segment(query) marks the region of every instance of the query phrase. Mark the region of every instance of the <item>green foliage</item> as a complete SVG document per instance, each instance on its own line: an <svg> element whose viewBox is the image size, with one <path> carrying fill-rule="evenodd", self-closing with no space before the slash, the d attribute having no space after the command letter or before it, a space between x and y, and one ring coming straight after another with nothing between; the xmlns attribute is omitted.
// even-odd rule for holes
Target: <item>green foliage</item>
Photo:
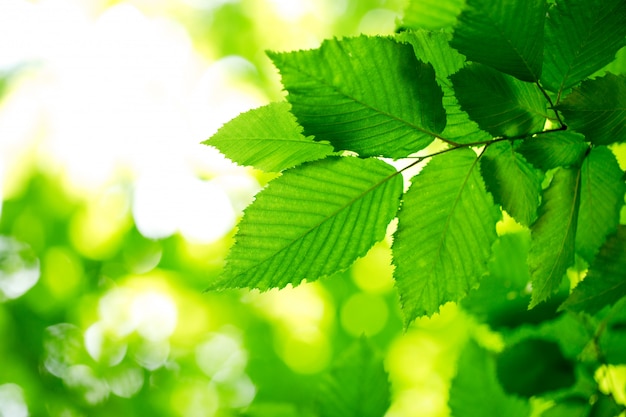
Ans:
<svg viewBox="0 0 626 417"><path fill-rule="evenodd" d="M406 327L421 316L434 316L447 302L456 302L477 319L502 332L504 347L498 355L470 341L460 355L457 374L451 384L449 405L453 416L531 416L530 397L546 400L545 415L616 415L625 408L605 394L592 370L607 364L624 364L623 346L626 340L621 310L626 292L626 231L620 220L626 189L620 143L626 142L626 76L609 72L622 64L614 56L625 43L626 5L623 0L555 0L490 0L444 1L409 1L397 35L326 40L318 49L268 54L278 68L290 107L276 104L237 117L208 142L236 161L260 169L284 169L245 211L221 279L212 283L211 288L275 288L328 276L346 269L387 233L392 236L394 276ZM337 371L320 406L323 415L365 415L355 411L359 375L369 372L367 361L357 370ZM290 137L295 142L280 148L275 141L253 141L255 130L271 138ZM378 157L400 160L390 165ZM291 112L307 139L286 112ZM403 190L401 176L411 179Z"/></svg>

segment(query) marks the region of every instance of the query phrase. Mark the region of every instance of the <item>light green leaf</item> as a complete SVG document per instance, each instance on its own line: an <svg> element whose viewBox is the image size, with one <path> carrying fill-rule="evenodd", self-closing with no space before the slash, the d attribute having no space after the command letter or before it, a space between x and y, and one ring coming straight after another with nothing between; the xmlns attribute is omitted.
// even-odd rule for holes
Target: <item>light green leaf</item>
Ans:
<svg viewBox="0 0 626 417"><path fill-rule="evenodd" d="M609 234L615 233L619 222L620 210L624 203L624 195L626 191L626 184L623 179L624 172L620 168L618 163L613 153L605 147L597 147L592 149L582 166L582 180L580 208L578 218L576 242L576 250L587 262L591 262Z"/></svg>
<svg viewBox="0 0 626 417"><path fill-rule="evenodd" d="M622 75L618 76L608 73L603 77L585 81L570 93L557 108L563 114L566 124L571 128L585 135L587 140L595 144L603 145L626 141L626 76Z"/></svg>
<svg viewBox="0 0 626 417"><path fill-rule="evenodd" d="M611 62L615 57L616 52L626 44L626 7L623 0L560 0L549 9L546 25L546 45L544 55L544 68L541 80L544 85L553 91L560 92L577 84L587 77Z"/></svg>
<svg viewBox="0 0 626 417"><path fill-rule="evenodd" d="M530 308L547 299L558 289L568 268L574 263L576 229L580 198L580 186L581 178L580 169L566 168L560 168L555 174L549 187L544 193L537 222L532 226L531 233L532 240L529 255L529 264L531 273L532 293Z"/></svg>
<svg viewBox="0 0 626 417"><path fill-rule="evenodd" d="M453 26L465 3L465 0L410 0L404 12L402 26L406 28L436 30Z"/></svg>
<svg viewBox="0 0 626 417"><path fill-rule="evenodd" d="M515 149L520 153L534 166L545 171L559 167L579 166L583 159L589 147L585 140L584 136L572 131L556 131L524 139L520 146Z"/></svg>
<svg viewBox="0 0 626 417"><path fill-rule="evenodd" d="M513 137L542 131L547 117L545 99L537 86L525 83L480 64L471 64L458 72L451 77L461 108L484 130L495 136Z"/></svg>
<svg viewBox="0 0 626 417"><path fill-rule="evenodd" d="M331 370L322 383L318 399L319 417L383 417L390 404L390 393L388 377L383 365L383 360L366 339L362 337L359 342L344 354Z"/></svg>
<svg viewBox="0 0 626 417"><path fill-rule="evenodd" d="M326 40L319 49L286 53L268 53L280 71L292 110L307 135L314 135L317 140L327 140L338 150L348 150L356 152L362 156L384 156L394 158L404 157L427 146L445 127L446 117L442 102L443 93L435 79L435 74L431 65L418 61L411 45L397 42L390 38L360 36L341 40Z"/></svg>
<svg viewBox="0 0 626 417"><path fill-rule="evenodd" d="M328 144L317 142L302 135L302 128L298 125L294 116L289 112L290 106L285 102L274 103L243 113L220 128L205 144L213 146L229 158L241 165L250 165L268 172L278 172L305 162L323 158L333 152L333 148Z"/></svg>
<svg viewBox="0 0 626 417"><path fill-rule="evenodd" d="M528 0L520 1L498 0L467 0L467 5L459 17L452 42L452 46L456 48L470 60L484 64L524 81L537 81L540 77L542 69L544 33L544 24L547 6L545 0Z"/></svg>
<svg viewBox="0 0 626 417"><path fill-rule="evenodd" d="M452 380L448 404L453 417L479 417L492 416L525 417L530 415L530 406L528 402L515 396L509 395L502 388L498 380L496 372L496 365L494 355L484 349L474 342L470 340L459 357L457 374Z"/></svg>
<svg viewBox="0 0 626 417"><path fill-rule="evenodd" d="M348 267L355 259L366 254L370 247L385 236L387 225L396 214L402 189L401 175L391 166L377 159L362 159L351 157L325 159L304 164L286 171L258 194L255 201L245 211L220 281L210 288L256 288L264 290L274 287L280 288L290 283L296 285L304 279L311 281Z"/></svg>
<svg viewBox="0 0 626 417"><path fill-rule="evenodd" d="M570 296L560 308L578 311L583 311L594 314L606 306L613 304L626 295L626 226L620 225L616 233L605 242L589 269L588 273L584 280L575 287Z"/></svg>
<svg viewBox="0 0 626 417"><path fill-rule="evenodd" d="M526 161L523 156L513 150L511 143L507 141L492 144L486 150L481 159L481 171L488 189L494 197L495 201L499 204L516 220L522 225L529 226L536 219L540 198L543 175Z"/></svg>
<svg viewBox="0 0 626 417"><path fill-rule="evenodd" d="M479 171L476 154L468 149L459 149L454 151L434 157L424 169L412 180L413 184L405 195L392 248L395 268L395 277L406 321L410 323L415 317L434 314L446 301L457 301L464 297L486 272L492 244L496 238L495 225L501 215L487 191Z"/></svg>
<svg viewBox="0 0 626 417"><path fill-rule="evenodd" d="M462 143L471 143L485 141L492 139L490 135L479 128L477 124L469 118L468 114L462 110L455 95L454 88L449 77L465 65L465 58L448 44L452 36L448 33L419 30L414 32L404 32L398 35L398 39L412 44L419 59L432 65L435 71L438 83L444 92L443 103L447 116L446 127L439 137L449 142Z"/></svg>

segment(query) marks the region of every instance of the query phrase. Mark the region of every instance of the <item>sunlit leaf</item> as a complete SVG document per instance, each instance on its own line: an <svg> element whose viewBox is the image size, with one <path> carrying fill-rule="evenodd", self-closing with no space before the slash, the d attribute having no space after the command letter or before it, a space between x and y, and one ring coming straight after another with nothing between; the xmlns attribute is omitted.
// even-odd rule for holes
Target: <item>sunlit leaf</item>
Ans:
<svg viewBox="0 0 626 417"><path fill-rule="evenodd" d="M602 247L590 267L587 275L583 281L578 284L562 307L576 311L585 311L592 314L597 312L606 306L613 304L626 295L626 226L619 226L617 233L611 236Z"/></svg>
<svg viewBox="0 0 626 417"><path fill-rule="evenodd" d="M459 150L435 157L412 181L412 186L405 195L392 248L395 267L395 276L406 321L410 323L415 317L434 314L446 301L457 301L464 297L486 272L492 244L496 238L495 225L501 214L494 205L491 196L487 193L479 171L476 154L468 149Z"/></svg>
<svg viewBox="0 0 626 417"><path fill-rule="evenodd" d="M531 164L540 169L546 171L554 168L574 166L580 164L589 147L585 140L584 136L572 131L556 131L524 139L520 146L516 148L516 151L522 154Z"/></svg>
<svg viewBox="0 0 626 417"><path fill-rule="evenodd" d="M581 85L573 90L557 107L562 113L568 126L576 131L584 134L587 140L595 144L608 144L626 141L626 76L607 73L604 77L584 81Z"/></svg>
<svg viewBox="0 0 626 417"><path fill-rule="evenodd" d="M556 172L548 189L544 192L537 222L532 226L531 233L532 240L528 260L531 272L532 288L531 308L550 297L558 288L567 270L574 262L576 229L580 198L580 169L560 169Z"/></svg>
<svg viewBox="0 0 626 417"><path fill-rule="evenodd" d="M451 77L457 97L462 109L484 130L495 136L503 136L512 137L542 131L547 117L546 110L546 101L539 89L534 85L520 81L510 76L501 73L481 64L471 64L458 72Z"/></svg>
<svg viewBox="0 0 626 417"><path fill-rule="evenodd" d="M614 59L617 51L626 44L626 8L623 0L560 0L549 9L546 27L546 42L544 56L544 68L541 80L544 85L554 91L559 92L575 85L585 78L609 63Z"/></svg>
<svg viewBox="0 0 626 417"><path fill-rule="evenodd" d="M359 342L341 357L337 364L332 368L322 384L318 398L319 417L380 417L384 415L390 404L390 393L388 377L383 365L382 359L365 338L361 338Z"/></svg>
<svg viewBox="0 0 626 417"><path fill-rule="evenodd" d="M539 205L543 175L526 161L523 156L513 150L511 143L507 141L490 145L484 153L481 159L481 171L488 189L492 194L496 202L500 204L516 220L523 225L528 226L536 219L537 209Z"/></svg>
<svg viewBox="0 0 626 417"><path fill-rule="evenodd" d="M492 416L525 417L530 416L530 405L527 401L506 393L500 385L496 373L496 365L494 356L471 340L466 346L459 359L457 375L452 380L448 404L453 417L477 417Z"/></svg>
<svg viewBox="0 0 626 417"><path fill-rule="evenodd" d="M581 177L581 196L576 239L576 251L589 262L591 262L609 234L614 233L619 222L620 210L624 203L624 195L626 191L626 184L623 179L624 172L620 168L612 152L605 147L597 147L592 149L582 166Z"/></svg>
<svg viewBox="0 0 626 417"><path fill-rule="evenodd" d="M405 9L402 22L402 27L418 29L419 28L433 30L451 27L455 22L465 3L465 0L410 0Z"/></svg>
<svg viewBox="0 0 626 417"><path fill-rule="evenodd" d="M250 165L268 172L277 172L294 166L304 162L323 158L333 152L333 148L328 144L317 142L310 138L305 138L302 134L302 129L297 123L294 116L289 112L290 107L287 102L274 103L243 113L220 128L205 144L214 146L230 159L242 165Z"/></svg>
<svg viewBox="0 0 626 417"><path fill-rule="evenodd" d="M271 58L280 71L292 110L307 135L313 135L318 140L327 140L338 150L351 150L363 156L383 156L396 158L404 157L427 146L445 127L446 117L442 102L443 94L435 79L435 74L431 65L418 61L411 45L397 42L390 38L362 37L339 40L326 40L319 49L286 53L269 53Z"/></svg>
<svg viewBox="0 0 626 417"><path fill-rule="evenodd" d="M402 188L402 179L394 168L383 162L375 159L343 158L332 157L324 160L311 162L286 171L258 194L253 204L246 209L220 281L212 287L219 288L258 288L263 290L275 287L283 287L289 283L296 285L304 279L311 281L348 267L357 258L364 255L374 243L384 237L387 225L396 213Z"/></svg>
<svg viewBox="0 0 626 417"><path fill-rule="evenodd" d="M524 81L535 81L539 79L542 71L544 32L544 24L546 12L546 2L542 0L511 1L505 0L467 0L467 5L458 18L458 22L455 28L452 46L456 48L470 60L484 64Z"/></svg>

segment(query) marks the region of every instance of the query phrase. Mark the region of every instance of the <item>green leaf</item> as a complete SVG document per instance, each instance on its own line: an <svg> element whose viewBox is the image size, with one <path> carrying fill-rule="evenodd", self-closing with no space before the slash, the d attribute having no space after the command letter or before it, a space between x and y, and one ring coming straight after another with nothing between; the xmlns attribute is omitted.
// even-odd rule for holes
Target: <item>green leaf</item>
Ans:
<svg viewBox="0 0 626 417"><path fill-rule="evenodd" d="M541 80L544 85L553 91L560 92L577 84L587 77L611 62L615 57L616 52L626 44L626 8L623 0L560 0L549 9L546 25L546 43L544 55L544 67Z"/></svg>
<svg viewBox="0 0 626 417"><path fill-rule="evenodd" d="M511 143L507 141L492 144L486 150L481 159L481 171L489 192L494 196L495 201L499 204L516 220L521 224L527 226L533 223L537 215L537 210L540 201L541 185L543 178L543 174L528 163L523 156L513 150Z"/></svg>
<svg viewBox="0 0 626 417"><path fill-rule="evenodd" d="M325 41L319 49L286 53L268 53L275 65L279 68L292 110L307 135L314 135L317 140L327 140L338 150L351 150L362 156L384 156L394 158L404 157L426 147L445 127L446 117L442 102L443 93L435 79L435 74L431 65L418 61L411 45L397 42L390 38L360 36L362 37Z"/></svg>
<svg viewBox="0 0 626 417"><path fill-rule="evenodd" d="M456 48L470 60L484 64L524 81L537 81L540 77L542 69L544 33L544 24L546 13L546 0L530 0L520 1L498 0L468 0L467 5L459 17L452 42L452 46Z"/></svg>
<svg viewBox="0 0 626 417"><path fill-rule="evenodd" d="M478 126L461 107L456 97L453 85L449 77L465 65L465 58L449 45L450 33L419 30L412 32L404 32L396 36L399 40L408 42L412 44L419 59L432 65L435 71L437 81L444 93L443 103L447 116L446 127L439 137L449 142L462 143L470 143L490 140L491 136L482 130Z"/></svg>
<svg viewBox="0 0 626 417"><path fill-rule="evenodd" d="M525 83L480 64L471 64L458 72L451 77L457 97L462 109L484 130L495 136L513 137L542 131L547 117L545 99L537 86Z"/></svg>
<svg viewBox="0 0 626 417"><path fill-rule="evenodd" d="M589 147L585 140L584 136L572 131L556 131L524 139L520 146L516 147L516 151L520 153L534 166L545 171L559 167L579 166L582 161Z"/></svg>
<svg viewBox="0 0 626 417"><path fill-rule="evenodd" d="M529 261L532 283L532 296L530 306L532 308L552 295L558 288L567 270L574 262L576 229L580 198L580 169L562 168L555 172L555 174L549 187L544 193L538 220L531 228L531 246L529 254Z"/></svg>
<svg viewBox="0 0 626 417"><path fill-rule="evenodd" d="M317 142L302 135L302 129L297 123L295 118L289 111L290 107L288 103L281 102L270 104L244 113L224 125L209 140L202 143L215 147L227 157L241 165L250 165L268 172L278 172L305 162L323 158L331 153L334 149L328 144Z"/></svg>
<svg viewBox="0 0 626 417"><path fill-rule="evenodd" d="M622 75L618 76L608 73L603 77L585 81L570 93L557 108L563 114L567 126L585 135L587 140L595 144L603 145L626 141L626 76Z"/></svg>
<svg viewBox="0 0 626 417"><path fill-rule="evenodd" d="M594 314L606 306L613 304L626 295L626 226L620 225L616 233L607 239L589 268L587 275L574 289L569 297L563 304L561 308L576 311L583 311Z"/></svg>
<svg viewBox="0 0 626 417"><path fill-rule="evenodd" d="M437 29L448 28L454 25L457 17L460 13L465 3L465 0L410 0L404 11L402 23L402 27L406 28L435 30Z"/></svg>
<svg viewBox="0 0 626 417"><path fill-rule="evenodd" d="M321 417L383 417L390 404L390 393L388 376L384 368L382 359L365 338L361 338L359 342L344 354L331 370L321 385L318 403Z"/></svg>
<svg viewBox="0 0 626 417"><path fill-rule="evenodd" d="M296 285L304 279L311 281L346 268L357 258L364 255L375 242L381 240L385 235L387 225L396 214L402 189L402 178L393 167L379 160L348 157L331 157L326 159L311 162L286 171L258 194L253 204L246 209L220 281L211 288L256 288L264 290L274 287L283 287L289 283Z"/></svg>
<svg viewBox="0 0 626 417"><path fill-rule="evenodd" d="M621 365L626 363L626 349L623 348L626 346L626 298L622 298L607 312L603 324L603 328L599 339L597 349L603 354L603 363ZM604 378L611 378L609 375Z"/></svg>
<svg viewBox="0 0 626 417"><path fill-rule="evenodd" d="M605 241L607 236L615 232L619 222L621 208L624 204L624 195L626 191L626 184L623 179L624 172L620 168L618 163L613 153L605 147L597 147L592 149L582 166L582 179L580 208L578 219L576 242L576 250L587 262L591 262L602 245Z"/></svg>
<svg viewBox="0 0 626 417"><path fill-rule="evenodd" d="M412 179L412 185L405 195L392 248L395 267L395 276L407 325L416 317L423 315L433 315L446 301L457 301L464 297L486 272L492 244L496 238L495 224L500 217L500 211L494 206L491 196L486 192L484 183L479 172L476 154L468 149L459 149L433 158L423 170Z"/></svg>
<svg viewBox="0 0 626 417"><path fill-rule="evenodd" d="M589 417L590 407L589 400L585 398L572 398L556 404L540 415L543 417Z"/></svg>
<svg viewBox="0 0 626 417"><path fill-rule="evenodd" d="M479 417L492 416L525 417L530 416L530 405L527 401L508 394L502 389L497 378L495 360L492 354L471 341L466 346L459 359L457 375L452 380L450 391L449 405L452 417Z"/></svg>

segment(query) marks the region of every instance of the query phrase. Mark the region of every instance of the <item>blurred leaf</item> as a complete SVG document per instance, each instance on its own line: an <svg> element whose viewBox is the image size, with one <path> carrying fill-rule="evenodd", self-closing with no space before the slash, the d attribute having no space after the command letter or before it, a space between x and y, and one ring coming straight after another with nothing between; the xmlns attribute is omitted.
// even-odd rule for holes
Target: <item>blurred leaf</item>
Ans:
<svg viewBox="0 0 626 417"><path fill-rule="evenodd" d="M614 398L606 395L599 395L597 401L593 405L589 414L588 417L616 417L622 415L624 407L622 404L617 404Z"/></svg>
<svg viewBox="0 0 626 417"><path fill-rule="evenodd" d="M584 136L572 131L556 131L524 139L521 144L516 150L524 156L528 162L540 169L546 171L554 168L574 166L580 164L589 146L584 141Z"/></svg>
<svg viewBox="0 0 626 417"><path fill-rule="evenodd" d="M335 365L330 371L327 377L321 385L318 398L319 417L382 417L390 406L390 393L388 376L384 368L382 358L378 356L376 352L365 337L362 337L357 345L352 347Z"/></svg>
<svg viewBox="0 0 626 417"><path fill-rule="evenodd" d="M405 9L402 22L402 27L417 29L424 29L433 30L452 27L465 4L465 0L410 0Z"/></svg>
<svg viewBox="0 0 626 417"><path fill-rule="evenodd" d="M621 207L624 205L624 195L626 191L626 184L623 179L624 172L620 168L618 163L613 153L605 147L595 147L590 152L582 165L581 176L581 192L576 241L576 251L588 262L592 262L596 254L608 236L616 231L619 221Z"/></svg>
<svg viewBox="0 0 626 417"><path fill-rule="evenodd" d="M615 234L608 238L590 267L585 279L576 286L571 295L561 307L575 311L585 311L592 314L596 313L606 306L613 304L626 295L626 226L620 225Z"/></svg>
<svg viewBox="0 0 626 417"><path fill-rule="evenodd" d="M591 407L587 399L580 398L578 399L570 399L556 404L545 412L541 414L541 417L587 417Z"/></svg>
<svg viewBox="0 0 626 417"><path fill-rule="evenodd" d="M547 392L566 388L571 386L575 383L574 364L564 357L557 343L542 339L525 339L514 345L506 348L497 358L497 374L500 382L506 392L527 397L536 396Z"/></svg>
<svg viewBox="0 0 626 417"><path fill-rule="evenodd" d="M356 258L364 255L374 243L384 238L387 225L396 213L402 188L402 178L393 167L377 159L340 158L334 157L308 163L284 172L257 195L255 202L246 209L235 238L236 242L229 253L226 266L221 278L212 288L258 288L264 290L274 287L283 287L289 283L296 285L303 279L311 281L348 267Z"/></svg>
<svg viewBox="0 0 626 417"><path fill-rule="evenodd" d="M540 198L543 175L526 161L522 155L514 151L510 142L506 141L493 144L488 147L481 158L481 171L488 190L494 197L495 201L515 219L524 226L529 226L536 219Z"/></svg>
<svg viewBox="0 0 626 417"><path fill-rule="evenodd" d="M286 53L268 53L280 71L283 84L288 93L287 99L292 105L292 111L304 129L304 134L315 136L317 140L326 140L333 144L336 150L351 150L363 156L384 156L394 158L404 157L425 147L444 129L446 118L442 103L443 92L435 80L435 74L431 65L418 61L412 47L389 38L363 36L339 40L326 40L319 49Z"/></svg>
<svg viewBox="0 0 626 417"><path fill-rule="evenodd" d="M449 405L452 417L477 417L492 416L525 417L530 415L530 405L526 400L507 394L500 385L497 378L495 360L492 354L479 346L471 340L462 352L458 362L457 374L452 380L448 405Z"/></svg>
<svg viewBox="0 0 626 417"><path fill-rule="evenodd" d="M573 90L556 108L562 113L569 128L573 129L585 135L587 140L598 145L603 145L626 141L626 76L622 75L618 76L608 73L603 77L584 81L581 85Z"/></svg>
<svg viewBox="0 0 626 417"><path fill-rule="evenodd" d="M531 233L532 240L528 260L532 281L532 296L530 308L532 308L552 295L559 287L568 268L574 263L576 228L576 221L579 209L580 199L580 169L569 169L561 168L556 172L548 189L544 192L537 222L532 226Z"/></svg>
<svg viewBox="0 0 626 417"><path fill-rule="evenodd" d="M545 100L540 91L535 85L525 83L480 64L470 64L451 77L457 97L462 109L484 130L495 136L502 136L513 137L542 131L547 117Z"/></svg>
<svg viewBox="0 0 626 417"><path fill-rule="evenodd" d="M623 0L560 0L549 9L546 24L546 41L544 57L544 68L541 79L542 83L551 90L559 93L564 90L577 84L582 80L609 63L614 59L617 51L626 44L626 10Z"/></svg>
<svg viewBox="0 0 626 417"><path fill-rule="evenodd" d="M604 320L604 327L598 342L597 348L601 355L601 359L604 364L608 364L621 365L626 364L626 349L623 348L626 346L626 298L623 298L618 301L608 311ZM609 375L607 378L611 378Z"/></svg>
<svg viewBox="0 0 626 417"><path fill-rule="evenodd" d="M452 46L456 48L471 61L482 63L524 81L537 81L540 77L542 68L544 35L544 24L546 13L546 4L545 0L510 1L506 0L467 0L467 5L460 15L454 33Z"/></svg>
<svg viewBox="0 0 626 417"><path fill-rule="evenodd" d="M278 172L305 162L320 159L332 153L332 146L315 141L311 138L305 138L302 134L302 129L297 123L295 118L289 111L290 107L288 103L278 102L254 109L240 115L227 123L204 144L214 146L230 159L242 165L250 165L268 172Z"/></svg>
<svg viewBox="0 0 626 417"><path fill-rule="evenodd" d="M420 173L412 179L412 185L405 195L392 248L396 282L399 292L406 323L422 315L433 315L446 301L457 301L464 297L487 271L487 262L491 253L491 246L496 238L495 225L501 215L485 188L479 172L476 154L472 150L460 149L459 150L434 157Z"/></svg>

